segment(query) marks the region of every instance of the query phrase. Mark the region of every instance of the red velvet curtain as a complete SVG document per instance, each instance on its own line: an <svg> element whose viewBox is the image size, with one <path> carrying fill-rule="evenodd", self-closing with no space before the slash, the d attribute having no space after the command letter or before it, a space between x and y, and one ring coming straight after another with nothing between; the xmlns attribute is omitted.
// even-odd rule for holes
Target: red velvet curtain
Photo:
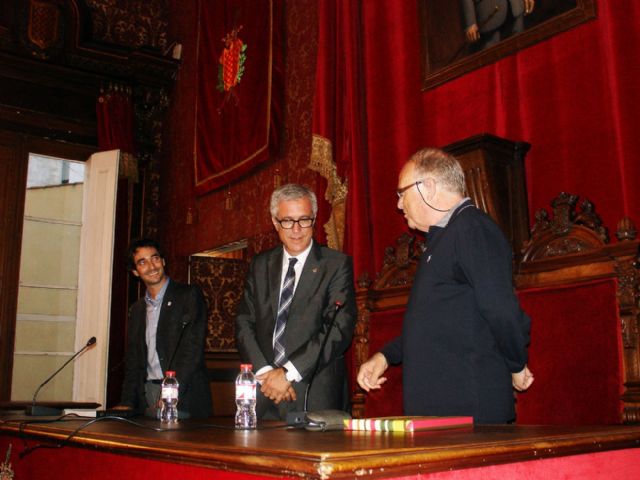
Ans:
<svg viewBox="0 0 640 480"><path fill-rule="evenodd" d="M232 0L200 1L199 30L197 53L197 82L195 148L195 168L196 190L200 194L228 185L267 160L278 151L282 126L283 76L283 0Z"/></svg>
<svg viewBox="0 0 640 480"><path fill-rule="evenodd" d="M369 215L367 185L366 127L361 54L362 43L360 2L336 0L320 0L318 4L319 32L316 89L313 117L313 132L331 141L338 175L348 182L344 251L353 256L356 279L363 271L372 272L372 246L369 225ZM325 208L321 210L317 224L322 225L328 218L328 206L325 202ZM319 182L319 200L324 193L326 182Z"/></svg>
<svg viewBox="0 0 640 480"><path fill-rule="evenodd" d="M134 153L134 114L130 88L117 85L115 86L110 86L105 90L100 93L96 103L98 146L100 150L108 150L119 149L125 152Z"/></svg>

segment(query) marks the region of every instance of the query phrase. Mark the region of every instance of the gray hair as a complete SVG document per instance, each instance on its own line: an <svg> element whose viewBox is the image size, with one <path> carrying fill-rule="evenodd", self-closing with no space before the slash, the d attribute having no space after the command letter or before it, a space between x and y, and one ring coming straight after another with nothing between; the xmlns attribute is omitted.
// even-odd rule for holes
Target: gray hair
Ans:
<svg viewBox="0 0 640 480"><path fill-rule="evenodd" d="M455 157L437 148L424 148L413 154L409 160L414 164L416 174L421 176L426 175L432 175L436 181L450 191L461 195L465 195L466 187L464 173L460 164Z"/></svg>
<svg viewBox="0 0 640 480"><path fill-rule="evenodd" d="M277 217L279 203L283 201L295 200L303 198L308 198L311 203L313 217L315 218L318 210L317 199L315 193L305 186L298 184L287 184L277 189L272 193L270 203L270 213L273 218Z"/></svg>

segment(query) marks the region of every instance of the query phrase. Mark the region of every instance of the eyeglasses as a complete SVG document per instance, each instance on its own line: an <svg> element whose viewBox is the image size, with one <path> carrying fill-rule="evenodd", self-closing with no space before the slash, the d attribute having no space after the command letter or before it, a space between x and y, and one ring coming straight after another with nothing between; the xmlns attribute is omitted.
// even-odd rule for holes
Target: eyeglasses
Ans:
<svg viewBox="0 0 640 480"><path fill-rule="evenodd" d="M284 229L292 229L297 222L300 228L308 228L314 225L315 218L311 217L303 217L297 220L289 219L280 219L274 218L280 225Z"/></svg>
<svg viewBox="0 0 640 480"><path fill-rule="evenodd" d="M413 187L423 183L423 180L419 180L406 186L400 188L396 190L397 195L399 199L402 198L403 194L408 190Z"/></svg>

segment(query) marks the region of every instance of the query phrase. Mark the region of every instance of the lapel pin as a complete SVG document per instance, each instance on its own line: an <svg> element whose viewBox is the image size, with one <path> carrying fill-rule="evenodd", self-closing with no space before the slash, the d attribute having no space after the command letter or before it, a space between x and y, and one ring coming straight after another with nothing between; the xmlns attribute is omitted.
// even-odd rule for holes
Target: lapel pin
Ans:
<svg viewBox="0 0 640 480"><path fill-rule="evenodd" d="M315 266L312 270L313 273L317 273L318 272L318 268L316 267Z"/></svg>
<svg viewBox="0 0 640 480"><path fill-rule="evenodd" d="M172 303L170 300L167 304L167 306L171 306L172 304Z"/></svg>

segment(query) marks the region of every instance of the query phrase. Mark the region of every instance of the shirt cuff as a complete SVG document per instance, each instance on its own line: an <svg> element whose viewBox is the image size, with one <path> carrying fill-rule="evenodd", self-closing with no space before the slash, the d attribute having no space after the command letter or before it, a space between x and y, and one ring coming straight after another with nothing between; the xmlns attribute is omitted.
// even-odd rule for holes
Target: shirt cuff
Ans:
<svg viewBox="0 0 640 480"><path fill-rule="evenodd" d="M302 378L298 371L292 363L291 361L287 361L283 366L286 371L286 375L285 373L286 379L290 382L299 382L303 379Z"/></svg>

